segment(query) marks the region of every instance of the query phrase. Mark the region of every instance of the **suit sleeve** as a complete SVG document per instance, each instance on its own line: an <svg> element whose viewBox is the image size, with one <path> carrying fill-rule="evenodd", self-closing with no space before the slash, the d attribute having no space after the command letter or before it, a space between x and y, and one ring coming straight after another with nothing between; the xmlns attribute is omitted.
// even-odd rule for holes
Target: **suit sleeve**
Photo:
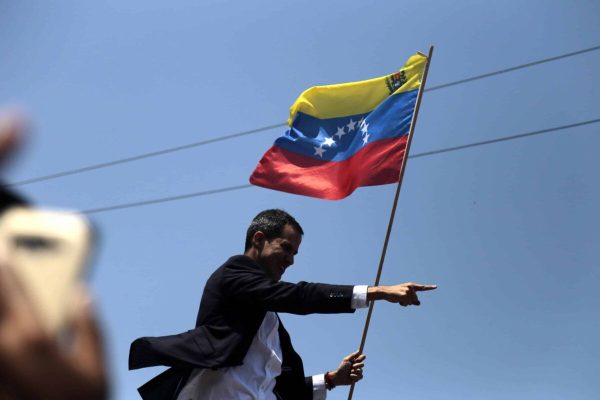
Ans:
<svg viewBox="0 0 600 400"><path fill-rule="evenodd" d="M309 377L305 377L305 393L310 393L311 395L311 396L307 398L312 399L313 383L312 377L310 375Z"/></svg>
<svg viewBox="0 0 600 400"><path fill-rule="evenodd" d="M270 279L263 271L256 268L241 268L232 264L224 273L221 283L223 293L227 293L231 301L257 306L268 311L283 312L303 315L314 313L349 313L354 312L351 305L353 286L347 285L335 285L316 283L300 282L296 284Z"/></svg>
<svg viewBox="0 0 600 400"><path fill-rule="evenodd" d="M192 330L182 333L174 335L155 337L144 337L136 339L130 346L129 361L129 370L159 365L182 368L214 368L223 365L227 359L227 354L215 351L212 343L209 339L212 333L206 331L207 327L199 327Z"/></svg>

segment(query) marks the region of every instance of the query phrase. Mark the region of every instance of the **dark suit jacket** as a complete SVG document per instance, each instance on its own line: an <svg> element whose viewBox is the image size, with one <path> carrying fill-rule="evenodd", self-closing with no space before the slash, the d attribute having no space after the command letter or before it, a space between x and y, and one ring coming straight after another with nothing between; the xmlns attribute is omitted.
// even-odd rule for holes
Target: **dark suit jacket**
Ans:
<svg viewBox="0 0 600 400"><path fill-rule="evenodd" d="M234 256L217 269L207 281L202 298L195 329L177 335L139 338L132 343L129 358L129 369L161 365L172 367L138 389L144 400L174 400L194 368L219 368L241 365L254 337L260 326L267 311L292 313L296 314L353 312L350 306L353 286L346 286L301 282L295 284L272 280L262 267L246 256ZM284 400L312 399L312 378L305 379L302 361L291 345L290 337L280 321L279 334L283 356L282 373L277 379L274 392Z"/></svg>

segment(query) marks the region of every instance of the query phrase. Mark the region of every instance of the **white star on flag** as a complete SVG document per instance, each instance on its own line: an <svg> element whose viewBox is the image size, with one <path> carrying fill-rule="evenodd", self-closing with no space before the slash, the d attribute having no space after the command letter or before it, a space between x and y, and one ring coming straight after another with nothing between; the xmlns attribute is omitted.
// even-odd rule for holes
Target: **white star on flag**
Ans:
<svg viewBox="0 0 600 400"><path fill-rule="evenodd" d="M369 134L367 133L363 135L363 146L367 144L369 136Z"/></svg>
<svg viewBox="0 0 600 400"><path fill-rule="evenodd" d="M338 136L340 140L346 133L343 127L339 127L338 126L337 131L334 135L334 136Z"/></svg>
<svg viewBox="0 0 600 400"><path fill-rule="evenodd" d="M327 137L324 142L323 145L327 145L331 147L334 143L335 145L335 140L330 137Z"/></svg>
<svg viewBox="0 0 600 400"><path fill-rule="evenodd" d="M369 126L367 122L365 121L363 121L361 128L362 133L364 134L368 134L368 128Z"/></svg>
<svg viewBox="0 0 600 400"><path fill-rule="evenodd" d="M317 155L322 158L324 151L326 150L321 147L323 146L318 146L317 148L316 146L314 147L315 151L314 155Z"/></svg>
<svg viewBox="0 0 600 400"><path fill-rule="evenodd" d="M358 122L353 121L353 119L351 119L349 123L346 126L348 127L348 131L350 132L354 130L357 123Z"/></svg>

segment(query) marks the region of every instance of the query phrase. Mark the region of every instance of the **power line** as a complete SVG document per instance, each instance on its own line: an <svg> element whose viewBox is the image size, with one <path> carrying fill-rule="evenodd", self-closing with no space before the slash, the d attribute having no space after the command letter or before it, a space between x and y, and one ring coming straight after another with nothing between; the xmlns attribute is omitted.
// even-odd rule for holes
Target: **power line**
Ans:
<svg viewBox="0 0 600 400"><path fill-rule="evenodd" d="M424 152L409 156L409 158L416 158L429 156L449 152L495 143L523 138L543 134L576 127L600 122L600 118L591 120L550 128L514 135L483 141L437 150L426 152Z"/></svg>
<svg viewBox="0 0 600 400"><path fill-rule="evenodd" d="M37 177L11 183L5 186L19 186L44 181L95 170L149 158L179 151L201 146L217 142L241 137L283 126L287 126L287 123L281 123L230 134L201 141L160 150L120 159L91 165Z"/></svg>
<svg viewBox="0 0 600 400"><path fill-rule="evenodd" d="M267 126L231 134L206 140L146 153L124 158L82 167L63 171L47 175L27 179L10 183L6 186L18 186L50 180L118 165L188 149L253 134L272 129L287 126L286 122ZM500 70L431 87L426 89L426 92L450 87L485 78L510 72L517 70L574 56L593 51L600 50L600 45L585 49L531 62Z"/></svg>
<svg viewBox="0 0 600 400"><path fill-rule="evenodd" d="M480 75L435 86L425 89L425 92L436 90L465 83L498 75L529 67L562 59L567 58L589 52L595 51L600 49L600 45L596 46L573 52L564 54L557 56L535 61L504 69Z"/></svg>
<svg viewBox="0 0 600 400"><path fill-rule="evenodd" d="M565 125L513 135L501 137L484 141L475 142L468 144L414 154L407 158L419 158L424 157L462 150L475 147L493 144L505 141L509 141L558 131L581 126L588 125L600 122L600 118ZM237 190L246 189L254 186L250 184L232 186L228 187L174 196L110 206L101 207L82 211L85 214L92 214L129 208L133 208L148 205L174 201L186 199Z"/></svg>
<svg viewBox="0 0 600 400"><path fill-rule="evenodd" d="M214 194L243 189L251 187L253 185L248 184L244 185L234 186L229 187L186 194L149 200L110 206L96 208L82 211L83 214L91 214L121 209L138 207L148 205L180 200Z"/></svg>

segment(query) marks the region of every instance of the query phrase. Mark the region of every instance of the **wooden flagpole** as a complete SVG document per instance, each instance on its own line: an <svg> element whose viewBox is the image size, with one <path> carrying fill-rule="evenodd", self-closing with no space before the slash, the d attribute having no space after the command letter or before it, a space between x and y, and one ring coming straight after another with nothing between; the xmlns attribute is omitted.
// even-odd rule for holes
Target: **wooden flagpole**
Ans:
<svg viewBox="0 0 600 400"><path fill-rule="evenodd" d="M386 253L395 215L401 187L408 157L412 140L420 107L423 92L424 92L429 67L431 62L433 51L433 46L430 46L421 84L418 91L416 103L410 126L405 153L401 165L399 175L399 179L396 190L388 225L380 260L374 286L378 286L379 284ZM370 321L374 306L375 301L371 301L362 335L359 351L362 355L365 344ZM348 400L352 400L355 384L353 383L349 391Z"/></svg>

